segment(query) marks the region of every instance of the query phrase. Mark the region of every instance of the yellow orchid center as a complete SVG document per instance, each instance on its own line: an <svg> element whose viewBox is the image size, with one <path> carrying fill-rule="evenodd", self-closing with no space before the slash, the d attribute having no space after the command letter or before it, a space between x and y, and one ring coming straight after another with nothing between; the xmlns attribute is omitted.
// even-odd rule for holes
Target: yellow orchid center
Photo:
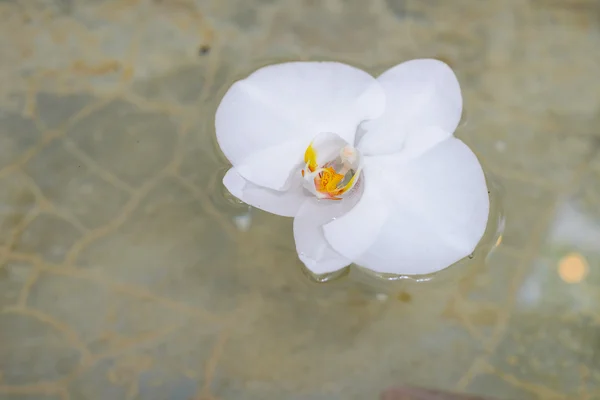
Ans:
<svg viewBox="0 0 600 400"><path fill-rule="evenodd" d="M327 167L322 170L315 179L315 184L317 191L325 194L336 195L339 190L337 186L343 179L344 175L339 174L331 167Z"/></svg>
<svg viewBox="0 0 600 400"><path fill-rule="evenodd" d="M350 146L343 146L336 155L333 160L327 161L320 166L317 151L312 143L306 149L304 158L305 168L301 172L302 176L309 185L317 197L324 199L337 200L341 200L341 196L352 188L356 182L356 178L360 173L360 168L358 165L358 156L356 150Z"/></svg>

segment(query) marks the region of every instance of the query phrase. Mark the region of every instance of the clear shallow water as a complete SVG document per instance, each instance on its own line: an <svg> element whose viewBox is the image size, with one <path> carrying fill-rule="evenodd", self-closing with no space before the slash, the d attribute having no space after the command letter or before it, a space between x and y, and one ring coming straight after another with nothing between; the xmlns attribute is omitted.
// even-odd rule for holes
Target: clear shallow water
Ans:
<svg viewBox="0 0 600 400"><path fill-rule="evenodd" d="M258 1L178 1L0 2L0 265L0 399L374 399L388 385L403 383L493 395L502 399L595 399L600 393L600 366L597 360L600 240L599 82L595 78L600 62L598 9L595 2L458 2ZM269 62L293 59L332 59L349 62L375 73L406 59L426 56L441 57L455 68L463 86L467 115L458 135L477 152L500 185L506 224L501 243L484 263L483 254L424 283L404 280L376 286L356 272L322 285L307 278L295 255L290 221L225 201L220 181L227 164L214 149L212 119L219 98L234 80Z"/></svg>

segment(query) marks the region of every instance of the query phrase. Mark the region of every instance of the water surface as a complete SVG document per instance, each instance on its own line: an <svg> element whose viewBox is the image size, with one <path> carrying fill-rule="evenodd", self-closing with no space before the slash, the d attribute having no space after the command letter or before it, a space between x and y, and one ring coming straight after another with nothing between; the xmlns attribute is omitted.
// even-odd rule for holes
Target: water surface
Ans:
<svg viewBox="0 0 600 400"><path fill-rule="evenodd" d="M0 3L0 314L0 399L263 399L374 399L387 386L401 383L490 395L507 399L592 399L600 397L600 365L596 353L600 323L600 80L600 9L596 1L362 1L259 0L245 1L56 0ZM220 98L232 81L272 61L330 59L347 62L377 73L406 59L437 56L452 65L462 83L467 117L457 135L474 149L504 189L505 229L501 245L484 261L482 256L447 278L423 283L402 280L388 291L344 277L322 285L307 279L295 254L290 221L225 201L220 180L228 164L214 149L213 114Z"/></svg>

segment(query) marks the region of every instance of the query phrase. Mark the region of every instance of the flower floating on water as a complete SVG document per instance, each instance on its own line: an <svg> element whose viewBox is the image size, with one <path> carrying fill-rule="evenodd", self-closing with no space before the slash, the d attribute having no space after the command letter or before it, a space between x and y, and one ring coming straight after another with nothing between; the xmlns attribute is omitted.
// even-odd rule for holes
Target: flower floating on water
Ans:
<svg viewBox="0 0 600 400"><path fill-rule="evenodd" d="M224 177L223 183L232 194L247 204L277 215L294 217L293 231L299 259L315 274L330 273L354 263L375 272L405 275L426 274L441 270L471 254L484 234L489 214L489 200L485 176L477 158L463 142L453 136L462 115L462 96L457 78L449 66L435 59L418 59L399 64L375 79L364 71L337 62L292 62L268 66L233 84L224 97L216 113L216 132L219 145L233 166Z"/></svg>

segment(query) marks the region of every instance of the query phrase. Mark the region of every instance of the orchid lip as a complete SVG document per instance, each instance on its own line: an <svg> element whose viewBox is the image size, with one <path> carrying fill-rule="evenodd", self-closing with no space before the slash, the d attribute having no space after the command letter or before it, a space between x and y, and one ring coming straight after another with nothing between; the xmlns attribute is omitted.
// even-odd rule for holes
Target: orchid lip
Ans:
<svg viewBox="0 0 600 400"><path fill-rule="evenodd" d="M357 149L346 143L342 144L329 140L319 144L314 140L307 148L305 152L304 160L305 164L301 171L304 182L304 186L319 199L336 200L341 200L343 196L352 190L360 178L360 174L362 169L362 158ZM323 160L321 156L325 147L329 147L329 152ZM332 145L336 150L331 151Z"/></svg>

